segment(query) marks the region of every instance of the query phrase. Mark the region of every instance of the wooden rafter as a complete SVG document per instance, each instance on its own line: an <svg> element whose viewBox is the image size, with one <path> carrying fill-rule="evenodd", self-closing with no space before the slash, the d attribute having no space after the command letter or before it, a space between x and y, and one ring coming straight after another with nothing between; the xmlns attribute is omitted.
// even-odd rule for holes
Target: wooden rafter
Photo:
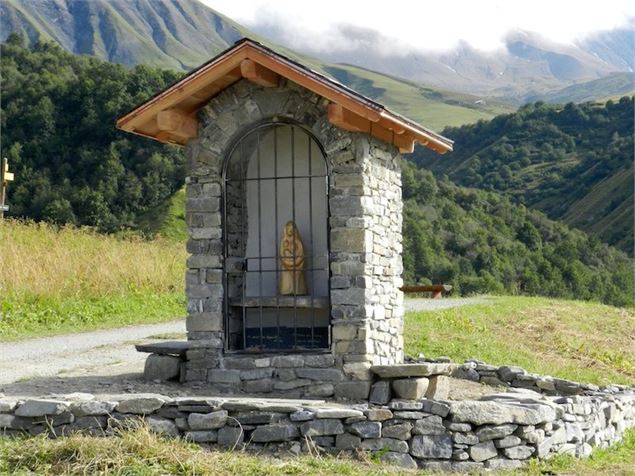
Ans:
<svg viewBox="0 0 635 476"><path fill-rule="evenodd" d="M156 117L157 127L160 132L164 132L170 135L176 136L180 138L187 138L196 137L198 132L198 122L196 118L189 116L178 110L166 110L158 113Z"/></svg>
<svg viewBox="0 0 635 476"><path fill-rule="evenodd" d="M276 73L251 60L247 59L241 62L240 67L242 77L264 87L277 87L279 84L280 76Z"/></svg>
<svg viewBox="0 0 635 476"><path fill-rule="evenodd" d="M342 129L354 132L363 132L371 135L385 142L391 143L398 147L402 153L411 153L414 149L414 138L402 130L401 134L382 126L381 122L373 122L360 116L345 108L341 104L330 103L327 108L328 117L331 124Z"/></svg>

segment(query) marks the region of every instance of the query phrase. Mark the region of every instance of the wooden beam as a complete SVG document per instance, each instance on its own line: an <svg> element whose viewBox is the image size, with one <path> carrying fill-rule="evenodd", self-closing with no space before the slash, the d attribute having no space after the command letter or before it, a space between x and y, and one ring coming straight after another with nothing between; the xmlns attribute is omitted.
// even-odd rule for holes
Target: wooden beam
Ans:
<svg viewBox="0 0 635 476"><path fill-rule="evenodd" d="M161 93L146 103L117 120L117 128L132 132L133 128L138 128L142 123L149 120L162 109L166 109L173 106L185 97L194 94L216 80L228 74L239 65L242 60L246 58L249 46L245 44L228 56L224 56L208 64ZM207 74L209 70L213 71L212 75Z"/></svg>
<svg viewBox="0 0 635 476"><path fill-rule="evenodd" d="M360 116L345 108L341 104L330 103L327 108L328 114L329 122L335 126L342 129L353 132L361 132L370 133L370 121L367 119Z"/></svg>
<svg viewBox="0 0 635 476"><path fill-rule="evenodd" d="M361 104L359 100L350 96L333 86L324 82L313 79L310 75L295 67L290 66L281 60L275 59L269 55L255 48L251 48L249 52L249 58L274 71L291 81L296 83L333 102L340 104L347 109L373 122L377 122L381 117L381 113L364 104Z"/></svg>
<svg viewBox="0 0 635 476"><path fill-rule="evenodd" d="M249 59L244 59L240 65L240 69L242 77L264 87L277 87L279 84L280 76L275 72Z"/></svg>
<svg viewBox="0 0 635 476"><path fill-rule="evenodd" d="M160 131L182 138L187 139L198 136L198 120L190 116L186 115L177 110L166 110L158 113L156 117L157 127Z"/></svg>

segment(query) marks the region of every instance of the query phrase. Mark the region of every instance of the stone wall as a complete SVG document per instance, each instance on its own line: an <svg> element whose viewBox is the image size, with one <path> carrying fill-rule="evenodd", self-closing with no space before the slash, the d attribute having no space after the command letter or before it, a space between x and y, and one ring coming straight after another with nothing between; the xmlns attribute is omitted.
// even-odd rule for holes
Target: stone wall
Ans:
<svg viewBox="0 0 635 476"><path fill-rule="evenodd" d="M485 401L392 400L386 405L363 404L339 405L316 401L205 397L171 398L156 394L114 395L99 398L86 394L76 394L54 399L0 398L0 431L6 436L24 433L60 436L83 431L96 436L108 436L127 422L143 419L152 430L167 435L222 448L277 452L289 456L303 452L354 455L357 450L376 452L383 461L409 468L422 468L441 471L465 471L520 467L528 458L546 458L555 454L569 454L581 457L588 456L593 447L606 447L619 440L627 428L635 427L635 394L632 390L600 393L594 396L550 397L529 392L492 395Z"/></svg>
<svg viewBox="0 0 635 476"><path fill-rule="evenodd" d="M292 385L284 382L300 380L293 390L302 395L312 395L316 385L322 385L320 392L325 394L334 386L334 396L345 398L352 393L356 395L369 389L371 365L402 362L403 356L403 315L401 285L401 206L400 156L394 147L364 134L347 132L330 125L326 112L327 100L285 80L278 88L264 88L242 79L212 99L200 112L199 137L189 142L187 148L187 188L186 219L189 233L186 283L188 339L191 345L187 357L186 381L209 382L227 391L249 388L253 391L259 386L265 391ZM323 380L292 376L291 372L272 365L255 372L250 363L246 373L236 371L225 357L225 320L223 314L223 294L222 165L236 139L262 121L281 118L300 124L312 132L323 147L330 172L329 183L330 282L331 348L332 367L339 371L338 376ZM307 357L297 357L298 368L313 368L305 363ZM360 382L360 386L349 392L344 381Z"/></svg>

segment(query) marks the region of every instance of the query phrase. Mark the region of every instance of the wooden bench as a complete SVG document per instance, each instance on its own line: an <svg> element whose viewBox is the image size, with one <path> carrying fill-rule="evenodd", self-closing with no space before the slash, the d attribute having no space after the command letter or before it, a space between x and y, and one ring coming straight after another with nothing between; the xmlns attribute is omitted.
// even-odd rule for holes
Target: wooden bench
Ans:
<svg viewBox="0 0 635 476"><path fill-rule="evenodd" d="M431 285L422 285L404 286L400 288L405 294L420 293L428 292L432 293L432 299L440 299L444 293L448 293L452 289L452 285L438 284L433 284Z"/></svg>

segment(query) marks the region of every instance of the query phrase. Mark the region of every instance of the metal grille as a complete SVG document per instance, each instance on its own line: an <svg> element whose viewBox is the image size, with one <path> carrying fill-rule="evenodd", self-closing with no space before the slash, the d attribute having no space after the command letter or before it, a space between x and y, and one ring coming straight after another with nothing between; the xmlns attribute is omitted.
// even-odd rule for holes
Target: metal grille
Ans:
<svg viewBox="0 0 635 476"><path fill-rule="evenodd" d="M277 121L260 124L237 140L225 163L223 196L224 202L224 300L226 324L226 350L250 352L328 349L330 345L329 260L328 225L328 170L323 149L315 137L303 127L294 123ZM292 272L294 293L281 295L279 288L281 276L290 271L281 264L281 241L284 226L290 221L294 223L301 239L301 252L296 249L298 241L292 240L291 260L304 262ZM296 276L306 283L306 293L300 286L296 287Z"/></svg>

